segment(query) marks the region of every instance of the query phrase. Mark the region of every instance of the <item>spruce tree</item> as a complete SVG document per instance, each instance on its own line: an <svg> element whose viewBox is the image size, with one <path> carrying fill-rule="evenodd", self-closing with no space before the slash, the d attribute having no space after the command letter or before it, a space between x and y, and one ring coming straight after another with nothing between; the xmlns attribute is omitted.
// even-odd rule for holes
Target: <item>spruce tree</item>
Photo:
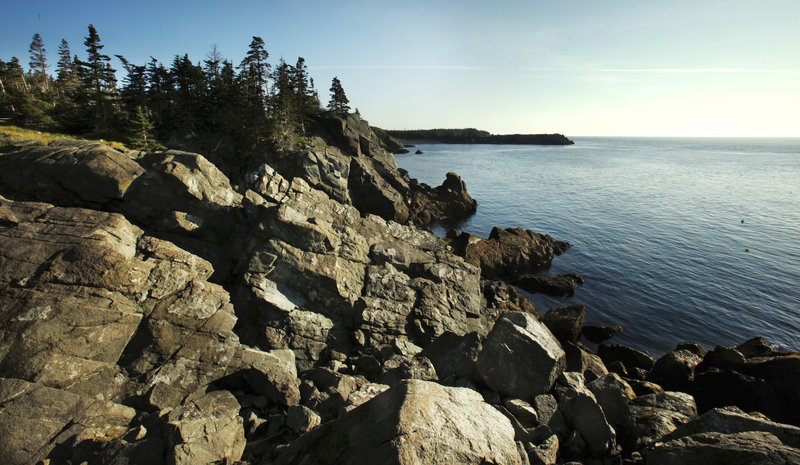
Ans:
<svg viewBox="0 0 800 465"><path fill-rule="evenodd" d="M344 90L338 77L334 77L332 80L332 84L330 89L331 95L328 107L330 111L338 113L345 113L349 112L350 108L348 105L349 101L345 94Z"/></svg>
<svg viewBox="0 0 800 465"><path fill-rule="evenodd" d="M319 100L313 85L313 79L310 79L304 58L299 57L294 69L293 81L297 97L296 101L297 107L297 111L302 118L315 115L319 112Z"/></svg>
<svg viewBox="0 0 800 465"><path fill-rule="evenodd" d="M140 150L149 150L160 147L153 139L151 133L154 125L150 117L149 112L144 108L138 105L132 113L128 123L128 147Z"/></svg>
<svg viewBox="0 0 800 465"><path fill-rule="evenodd" d="M127 59L120 55L115 56L122 62L123 66L127 73L126 77L123 80L123 85L120 94L126 109L131 114L136 111L137 107L147 107L148 100L147 91L146 66L142 65L137 65L129 63Z"/></svg>
<svg viewBox="0 0 800 465"><path fill-rule="evenodd" d="M63 38L58 48L58 53L59 59L56 66L56 75L59 82L67 80L75 76L75 69L71 53L68 42Z"/></svg>
<svg viewBox="0 0 800 465"><path fill-rule="evenodd" d="M259 102L262 108L265 102L265 97L268 93L267 84L267 78L269 74L270 66L267 61L269 55L265 48L265 44L262 38L253 35L247 54L240 64L240 80L245 87L244 92L252 102Z"/></svg>
<svg viewBox="0 0 800 465"><path fill-rule="evenodd" d="M110 67L110 57L101 53L103 46L100 42L100 38L94 26L90 24L88 28L89 33L84 42L87 52L87 62L81 62L81 73L84 86L88 92L94 120L93 127L97 130L105 130L109 128L112 111L111 100L115 90L116 80L114 74L115 70Z"/></svg>
<svg viewBox="0 0 800 465"><path fill-rule="evenodd" d="M41 88L44 91L49 90L47 74L46 51L42 38L39 33L35 33L29 48L30 57L29 64L30 69L35 81Z"/></svg>

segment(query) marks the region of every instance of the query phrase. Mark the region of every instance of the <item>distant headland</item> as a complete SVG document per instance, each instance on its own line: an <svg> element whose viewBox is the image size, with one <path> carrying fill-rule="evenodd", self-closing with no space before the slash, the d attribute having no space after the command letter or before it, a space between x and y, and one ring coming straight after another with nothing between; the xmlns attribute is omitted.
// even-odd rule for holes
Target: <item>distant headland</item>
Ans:
<svg viewBox="0 0 800 465"><path fill-rule="evenodd" d="M463 129L440 129L418 130L385 130L389 135L404 142L418 142L461 144L504 144L527 145L570 145L575 143L561 134L522 134L494 135L487 131L470 128Z"/></svg>

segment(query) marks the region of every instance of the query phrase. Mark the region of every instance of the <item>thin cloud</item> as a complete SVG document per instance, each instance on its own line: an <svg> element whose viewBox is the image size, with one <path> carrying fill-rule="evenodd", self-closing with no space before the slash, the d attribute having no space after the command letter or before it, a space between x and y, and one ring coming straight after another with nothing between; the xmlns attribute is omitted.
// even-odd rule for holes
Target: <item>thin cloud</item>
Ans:
<svg viewBox="0 0 800 465"><path fill-rule="evenodd" d="M476 70L492 70L493 68L488 67L466 66L428 65L323 65L321 66L314 66L309 68L321 70L328 69L366 69L389 70L465 70L469 71Z"/></svg>
<svg viewBox="0 0 800 465"><path fill-rule="evenodd" d="M778 73L784 71L771 69L728 68L637 68L633 69L619 68L608 68L606 69L600 69L595 71L608 72L620 72L643 73Z"/></svg>
<svg viewBox="0 0 800 465"><path fill-rule="evenodd" d="M715 73L719 74L748 73L768 74L789 73L799 72L795 70L765 69L743 68L550 68L540 67L538 68L524 68L525 70L540 71L580 72L583 73Z"/></svg>

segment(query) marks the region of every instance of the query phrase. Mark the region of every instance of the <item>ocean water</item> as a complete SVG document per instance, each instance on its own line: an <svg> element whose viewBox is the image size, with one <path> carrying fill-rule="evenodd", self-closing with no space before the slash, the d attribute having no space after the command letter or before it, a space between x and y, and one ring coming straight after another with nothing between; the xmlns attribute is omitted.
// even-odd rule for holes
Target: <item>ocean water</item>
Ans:
<svg viewBox="0 0 800 465"><path fill-rule="evenodd" d="M442 236L451 226L486 238L493 227L523 227L573 244L542 274L579 273L587 280L570 299L556 299L538 294L530 296L540 312L562 305L586 305L586 323L620 323L625 329L611 340L660 356L682 341L700 342L707 350L719 344L732 346L758 335L787 350L800 350L800 139L600 138L577 137L573 146L514 146L419 144L424 155L396 155L398 165L421 181L434 186L440 185L449 170L459 174L478 203L477 214L462 223L436 226L433 230Z"/></svg>

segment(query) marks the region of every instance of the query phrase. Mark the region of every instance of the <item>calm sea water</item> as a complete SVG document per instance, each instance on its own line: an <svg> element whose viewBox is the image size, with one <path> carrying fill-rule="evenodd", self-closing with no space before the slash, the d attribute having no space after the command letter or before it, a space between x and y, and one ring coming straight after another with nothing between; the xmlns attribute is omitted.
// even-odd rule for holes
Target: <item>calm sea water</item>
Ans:
<svg viewBox="0 0 800 465"><path fill-rule="evenodd" d="M758 335L785 349L800 350L800 139L575 138L574 146L418 145L425 155L397 155L398 164L419 180L436 187L450 170L462 176L471 195L478 200L477 214L461 224L436 227L434 231L441 235L451 226L486 238L493 227L523 227L572 243L572 248L556 259L544 274L579 273L587 279L571 299L556 299L536 294L532 298L540 312L561 305L583 304L587 309L586 323L619 323L626 329L610 341L642 349L656 356L673 349L679 341L694 341L710 349L719 344L731 346Z"/></svg>

